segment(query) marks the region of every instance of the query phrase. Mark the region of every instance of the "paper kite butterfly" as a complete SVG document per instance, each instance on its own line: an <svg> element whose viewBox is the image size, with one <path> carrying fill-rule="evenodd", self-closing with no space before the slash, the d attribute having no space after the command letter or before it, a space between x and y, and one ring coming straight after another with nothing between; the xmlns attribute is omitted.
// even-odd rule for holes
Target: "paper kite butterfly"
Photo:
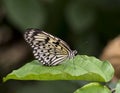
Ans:
<svg viewBox="0 0 120 93"><path fill-rule="evenodd" d="M57 65L61 63L66 59L68 58L69 59L74 57L77 52L76 50L72 51L74 50L71 50L67 43L62 40L59 38L45 32L38 29L34 29L30 28L32 29L27 29L27 30L24 35L25 40L29 43L33 50L33 53L36 59L40 61L43 65L50 66L52 66Z"/></svg>

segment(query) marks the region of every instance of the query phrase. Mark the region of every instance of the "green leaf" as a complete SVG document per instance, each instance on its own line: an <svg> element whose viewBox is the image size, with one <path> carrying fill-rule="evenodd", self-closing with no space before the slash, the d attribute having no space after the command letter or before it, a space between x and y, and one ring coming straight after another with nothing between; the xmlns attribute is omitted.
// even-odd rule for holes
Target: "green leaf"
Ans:
<svg viewBox="0 0 120 93"><path fill-rule="evenodd" d="M79 89L78 89L73 93L111 93L111 92L107 87L102 85L98 83L92 83L88 84Z"/></svg>
<svg viewBox="0 0 120 93"><path fill-rule="evenodd" d="M30 28L44 27L42 26L45 24L46 14L45 8L42 3L41 4L39 0L3 0L4 2L4 6L7 12L7 18L16 26L23 29Z"/></svg>
<svg viewBox="0 0 120 93"><path fill-rule="evenodd" d="M9 80L9 79L26 80L79 80L96 81L106 82L110 81L113 76L114 72L114 70L112 66L109 62L105 61L103 61L103 62L98 59L94 57L90 57L83 55L78 55L72 59L64 61L64 63L57 66L47 67L49 66L42 66L38 61L34 61L30 63L28 63L22 67L17 70L15 70L9 74L5 77L4 76L3 81Z"/></svg>
<svg viewBox="0 0 120 93"><path fill-rule="evenodd" d="M116 88L114 89L116 90L115 93L120 93L120 80L117 84Z"/></svg>

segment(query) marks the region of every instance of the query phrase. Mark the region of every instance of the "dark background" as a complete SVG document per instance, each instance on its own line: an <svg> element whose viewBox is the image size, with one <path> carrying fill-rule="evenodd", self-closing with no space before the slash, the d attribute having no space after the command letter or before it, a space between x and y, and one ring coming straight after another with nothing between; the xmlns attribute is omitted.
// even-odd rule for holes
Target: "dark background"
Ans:
<svg viewBox="0 0 120 93"><path fill-rule="evenodd" d="M1 81L0 86L0 93L56 93L73 93L75 90L83 85L83 82L77 81L20 81L10 80L5 83L2 83L2 78L12 71L13 70L18 68L34 59L32 53L31 49L26 43L24 40L23 35L25 31L25 29L30 28L38 28L58 37L62 39L68 43L70 45L71 49L76 49L78 52L78 54L93 56L96 56L98 59L101 54L103 49L108 41L119 35L120 31L120 1L118 0L1 0L0 3L0 77Z"/></svg>

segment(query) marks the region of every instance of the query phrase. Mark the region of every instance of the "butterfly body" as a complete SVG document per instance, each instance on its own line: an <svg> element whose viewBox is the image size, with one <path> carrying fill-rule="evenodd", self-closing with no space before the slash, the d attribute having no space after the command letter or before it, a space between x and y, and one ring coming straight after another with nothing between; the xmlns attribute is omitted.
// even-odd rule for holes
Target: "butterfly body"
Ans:
<svg viewBox="0 0 120 93"><path fill-rule="evenodd" d="M29 43L33 50L33 53L36 59L40 61L43 65L50 66L58 65L58 64L63 63L61 62L68 58L73 58L75 56L76 52L76 50L74 51L72 51L66 43L67 42L65 42L59 38L56 37L52 35L38 29L29 29L25 32L24 36L25 40Z"/></svg>

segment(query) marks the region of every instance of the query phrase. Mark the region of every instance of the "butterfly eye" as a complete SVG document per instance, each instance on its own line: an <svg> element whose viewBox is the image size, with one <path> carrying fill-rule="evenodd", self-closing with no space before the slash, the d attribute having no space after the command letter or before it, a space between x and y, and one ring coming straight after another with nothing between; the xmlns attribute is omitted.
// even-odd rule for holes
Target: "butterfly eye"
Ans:
<svg viewBox="0 0 120 93"><path fill-rule="evenodd" d="M36 59L38 59L43 65L52 66L57 65L61 63L66 59L69 58L73 58L77 52L78 51L72 51L66 43L67 42L65 42L62 40L54 36L43 31L41 31L38 29L28 29L25 33L24 37L26 41L27 42L29 43L33 50L33 53Z"/></svg>

